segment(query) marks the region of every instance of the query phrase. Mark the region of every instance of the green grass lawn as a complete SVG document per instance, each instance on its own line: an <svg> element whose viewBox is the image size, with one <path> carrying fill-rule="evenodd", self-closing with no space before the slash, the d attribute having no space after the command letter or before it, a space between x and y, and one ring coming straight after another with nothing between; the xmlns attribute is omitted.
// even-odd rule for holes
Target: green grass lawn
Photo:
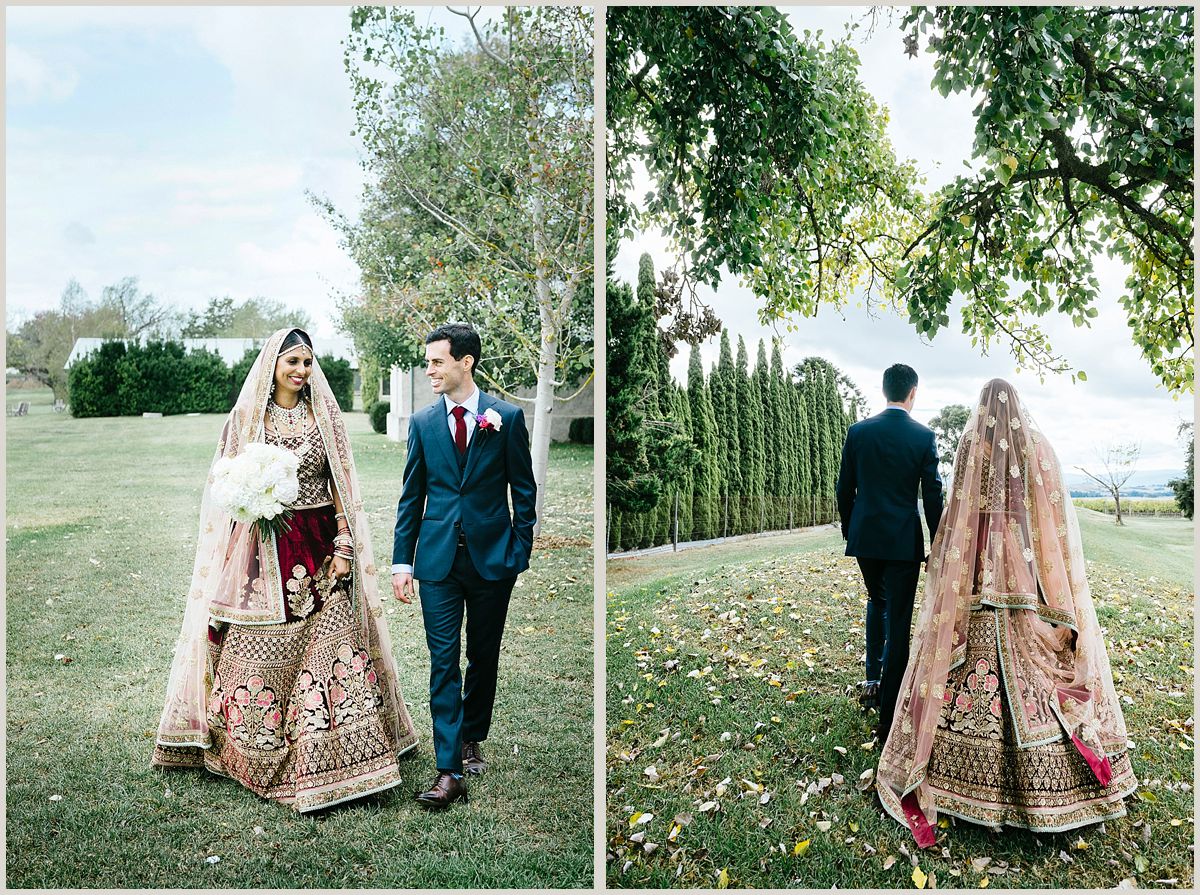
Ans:
<svg viewBox="0 0 1200 895"><path fill-rule="evenodd" d="M835 527L607 563L607 880L610 887L912 888L917 865L931 887L1105 888L1133 878L1139 888L1193 886L1193 644L1192 523L1182 519L1136 518L1119 530L1108 516L1080 510L1091 584L1129 730L1140 791L1127 801L1129 815L1100 827L1043 836L1009 829L1000 835L948 817L935 848L924 851L855 784L878 760L870 738L870 721L846 690L862 677L865 599L861 578Z"/></svg>
<svg viewBox="0 0 1200 895"><path fill-rule="evenodd" d="M193 558L201 487L223 421L219 416L79 420L50 412L48 401L24 418L7 420L7 884L14 887L393 888L591 886L593 882L592 456L590 448L554 445L542 537L513 597L506 632L495 721L485 752L492 767L471 788L471 803L440 814L426 813L410 796L433 772L428 699L428 660L419 608L385 601L404 692L422 739L418 756L403 761L404 786L310 817L261 799L232 781L205 773L151 770L149 760ZM347 416L379 565L387 567L405 449L370 431L365 415Z"/></svg>

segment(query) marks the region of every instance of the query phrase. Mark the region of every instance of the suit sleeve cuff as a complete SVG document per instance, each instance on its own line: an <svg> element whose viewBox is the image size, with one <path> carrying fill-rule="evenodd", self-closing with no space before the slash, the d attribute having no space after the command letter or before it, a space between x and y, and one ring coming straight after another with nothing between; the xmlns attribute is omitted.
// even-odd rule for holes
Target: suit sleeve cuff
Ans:
<svg viewBox="0 0 1200 895"><path fill-rule="evenodd" d="M398 574L413 574L413 565L397 563L392 565L391 572L393 575Z"/></svg>

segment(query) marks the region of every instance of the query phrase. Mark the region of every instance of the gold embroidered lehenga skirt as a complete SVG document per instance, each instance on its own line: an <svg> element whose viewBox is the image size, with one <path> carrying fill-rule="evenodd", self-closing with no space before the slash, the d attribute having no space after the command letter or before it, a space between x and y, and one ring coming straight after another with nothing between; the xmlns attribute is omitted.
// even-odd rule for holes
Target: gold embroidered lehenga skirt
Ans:
<svg viewBox="0 0 1200 895"><path fill-rule="evenodd" d="M328 575L328 547L336 530L332 506L298 510L290 521L292 530L279 538L280 561L285 577L287 621L274 625L211 624L209 634L208 724L211 748L156 746L154 764L165 767L196 767L234 779L261 796L289 804L304 813L394 787L401 779L396 757L416 745L416 734L405 707L386 704L366 637L344 585L334 586ZM399 742L392 740L398 714L401 733Z"/></svg>
<svg viewBox="0 0 1200 895"><path fill-rule="evenodd" d="M947 693L931 753L926 779L939 811L990 827L1006 825L1042 832L1062 831L1126 815L1123 798L1133 792L1137 783L1126 751L1109 755L1113 775L1107 786L1102 786L1079 751L1065 734L1055 740L1020 746L1009 699L1023 699L1034 711L1035 689L1045 686L1030 669L1014 667L1015 658L1002 662L1003 642L1007 629L1001 623L1001 611L985 605L970 612L965 662L950 671Z"/></svg>

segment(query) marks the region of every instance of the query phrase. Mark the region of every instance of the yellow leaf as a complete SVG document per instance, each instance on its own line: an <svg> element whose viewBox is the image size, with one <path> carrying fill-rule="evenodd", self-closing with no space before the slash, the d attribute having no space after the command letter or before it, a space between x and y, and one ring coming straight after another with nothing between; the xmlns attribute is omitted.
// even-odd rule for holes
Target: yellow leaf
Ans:
<svg viewBox="0 0 1200 895"><path fill-rule="evenodd" d="M629 822L631 827L637 824L638 820L643 816L643 812L637 811L630 817Z"/></svg>
<svg viewBox="0 0 1200 895"><path fill-rule="evenodd" d="M1081 837L1072 847L1077 850L1084 850L1089 848L1089 846Z"/></svg>
<svg viewBox="0 0 1200 895"><path fill-rule="evenodd" d="M1183 821L1179 819L1171 819L1169 823L1171 826L1176 827L1183 825Z"/></svg>
<svg viewBox="0 0 1200 895"><path fill-rule="evenodd" d="M979 888L987 888L990 882L989 878L985 876L979 882Z"/></svg>
<svg viewBox="0 0 1200 895"><path fill-rule="evenodd" d="M670 842L675 842L682 828L678 823L674 823L667 837Z"/></svg>
<svg viewBox="0 0 1200 895"><path fill-rule="evenodd" d="M1002 160L1002 164L1006 165L1010 170L1010 171L1015 173L1018 163L1017 159L1012 155L1007 155Z"/></svg>
<svg viewBox="0 0 1200 895"><path fill-rule="evenodd" d="M917 889L924 889L928 878L926 874L918 866L914 868L911 878Z"/></svg>
<svg viewBox="0 0 1200 895"><path fill-rule="evenodd" d="M847 825L852 832L857 833L859 830L859 826L856 822L852 821Z"/></svg>
<svg viewBox="0 0 1200 895"><path fill-rule="evenodd" d="M723 868L718 875L717 888L724 889L728 887L730 879L728 874L727 869Z"/></svg>
<svg viewBox="0 0 1200 895"><path fill-rule="evenodd" d="M803 841L797 842L793 849L792 854L797 857L804 855L811 843L811 839L807 839Z"/></svg>

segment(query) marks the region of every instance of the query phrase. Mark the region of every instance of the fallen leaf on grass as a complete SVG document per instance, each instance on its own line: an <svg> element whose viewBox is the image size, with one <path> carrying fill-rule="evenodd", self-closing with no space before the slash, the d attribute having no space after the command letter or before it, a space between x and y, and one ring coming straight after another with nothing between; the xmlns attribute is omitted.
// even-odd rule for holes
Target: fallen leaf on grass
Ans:
<svg viewBox="0 0 1200 895"><path fill-rule="evenodd" d="M873 785L875 772L875 768L868 768L859 776L856 788L860 791L866 792Z"/></svg>
<svg viewBox="0 0 1200 895"><path fill-rule="evenodd" d="M62 801L64 797L60 794L54 794L49 797L49 801L54 802Z"/></svg>
<svg viewBox="0 0 1200 895"><path fill-rule="evenodd" d="M717 888L724 889L728 887L730 879L727 869L723 868L718 875L717 882Z"/></svg>
<svg viewBox="0 0 1200 895"><path fill-rule="evenodd" d="M979 882L979 888L986 888L989 886L990 882L989 878L985 876Z"/></svg>
<svg viewBox="0 0 1200 895"><path fill-rule="evenodd" d="M924 889L928 878L919 866L914 868L911 878L917 889Z"/></svg>
<svg viewBox="0 0 1200 895"><path fill-rule="evenodd" d="M209 865L214 865L220 862L221 860L220 856L211 855L205 858L205 860Z"/></svg>
<svg viewBox="0 0 1200 895"><path fill-rule="evenodd" d="M833 750L844 756L848 754L848 750L843 746L835 746Z"/></svg>
<svg viewBox="0 0 1200 895"><path fill-rule="evenodd" d="M888 855L884 860L883 865L883 869L886 870L890 869L896 862L897 858L892 855Z"/></svg>
<svg viewBox="0 0 1200 895"><path fill-rule="evenodd" d="M798 857L804 855L809 848L811 843L811 839L807 839L802 841L797 842L793 848L792 855Z"/></svg>
<svg viewBox="0 0 1200 895"><path fill-rule="evenodd" d="M64 654L56 654L54 657L54 661L64 665L70 665L73 661L72 657L68 656Z"/></svg>
<svg viewBox="0 0 1200 895"><path fill-rule="evenodd" d="M829 821L817 821L815 825L819 831L823 832L827 832L831 829L832 823Z"/></svg>
<svg viewBox="0 0 1200 895"><path fill-rule="evenodd" d="M982 873L985 868L991 863L991 857L980 857L971 859L971 865L973 870L977 873Z"/></svg>

